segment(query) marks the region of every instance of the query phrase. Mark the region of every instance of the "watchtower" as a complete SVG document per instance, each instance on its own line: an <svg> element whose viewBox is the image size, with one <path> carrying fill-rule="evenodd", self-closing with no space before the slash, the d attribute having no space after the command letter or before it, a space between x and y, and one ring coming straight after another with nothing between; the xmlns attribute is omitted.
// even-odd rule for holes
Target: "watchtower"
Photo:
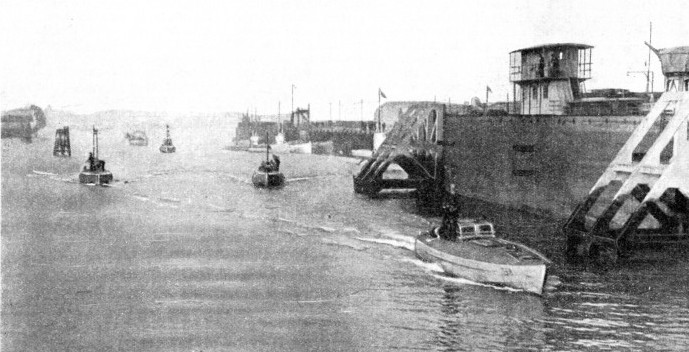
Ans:
<svg viewBox="0 0 689 352"><path fill-rule="evenodd" d="M513 84L515 102L514 106L518 106L517 113L524 115L564 115L566 112L565 108L570 101L580 98L584 81L591 78L591 52L592 46L584 44L568 43L560 43L556 44L549 44L516 50L510 53L510 80ZM516 100L520 98L520 105Z"/></svg>

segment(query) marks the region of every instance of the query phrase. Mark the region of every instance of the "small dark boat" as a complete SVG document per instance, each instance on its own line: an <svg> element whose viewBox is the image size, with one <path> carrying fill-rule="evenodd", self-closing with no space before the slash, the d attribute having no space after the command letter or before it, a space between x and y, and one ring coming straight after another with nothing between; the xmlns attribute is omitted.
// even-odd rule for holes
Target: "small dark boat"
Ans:
<svg viewBox="0 0 689 352"><path fill-rule="evenodd" d="M253 172L255 173L252 176L252 181L255 187L270 188L274 188L283 186L285 181L285 176L281 173L276 171L272 172L258 171Z"/></svg>
<svg viewBox="0 0 689 352"><path fill-rule="evenodd" d="M93 127L93 149L90 153L85 166L79 175L79 182L85 184L92 184L101 185L110 183L113 179L113 174L105 169L105 161L98 158L98 130Z"/></svg>
<svg viewBox="0 0 689 352"><path fill-rule="evenodd" d="M148 138L144 131L137 130L132 133L126 133L126 136L125 136L128 140L130 145L137 146L147 146L148 144Z"/></svg>
<svg viewBox="0 0 689 352"><path fill-rule="evenodd" d="M258 169L252 174L252 181L255 187L274 188L283 186L285 182L285 176L279 171L280 161L279 157L273 154L273 160L270 160L269 156L270 146L266 144L266 160L262 162Z"/></svg>
<svg viewBox="0 0 689 352"><path fill-rule="evenodd" d="M163 153L174 153L176 150L175 146L174 146L170 137L169 125L166 125L166 138L164 139L162 144L159 149Z"/></svg>
<svg viewBox="0 0 689 352"><path fill-rule="evenodd" d="M458 224L458 232L456 238L451 240L442 238L438 232L438 228L419 235L415 242L415 252L418 257L425 261L438 263L446 273L477 282L505 286L540 295L542 294L546 278L547 264L552 263L546 257L525 245L497 238L492 224L486 221L460 220Z"/></svg>

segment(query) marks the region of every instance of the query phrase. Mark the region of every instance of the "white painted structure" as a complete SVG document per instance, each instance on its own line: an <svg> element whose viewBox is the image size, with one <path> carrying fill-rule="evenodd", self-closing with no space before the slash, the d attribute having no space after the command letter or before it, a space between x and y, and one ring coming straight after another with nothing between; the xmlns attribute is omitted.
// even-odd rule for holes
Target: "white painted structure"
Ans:
<svg viewBox="0 0 689 352"><path fill-rule="evenodd" d="M566 115L566 107L568 103L578 98L583 90L583 82L591 77L591 52L592 46L583 44L569 43L559 43L538 46L516 50L510 53L510 80L514 85L513 96L515 100L515 106L519 106L518 113L524 115Z"/></svg>

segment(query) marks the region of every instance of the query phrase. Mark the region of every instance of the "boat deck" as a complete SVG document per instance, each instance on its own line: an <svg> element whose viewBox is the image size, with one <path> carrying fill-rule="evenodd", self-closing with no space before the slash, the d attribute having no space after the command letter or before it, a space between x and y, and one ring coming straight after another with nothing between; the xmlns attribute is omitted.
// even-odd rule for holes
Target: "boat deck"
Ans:
<svg viewBox="0 0 689 352"><path fill-rule="evenodd" d="M418 237L417 240L421 241L431 248L441 251L449 255L466 259L503 265L528 265L541 264L545 261L537 253L522 245L502 239L493 237L477 237L454 241L450 241L433 236L429 234L425 234Z"/></svg>

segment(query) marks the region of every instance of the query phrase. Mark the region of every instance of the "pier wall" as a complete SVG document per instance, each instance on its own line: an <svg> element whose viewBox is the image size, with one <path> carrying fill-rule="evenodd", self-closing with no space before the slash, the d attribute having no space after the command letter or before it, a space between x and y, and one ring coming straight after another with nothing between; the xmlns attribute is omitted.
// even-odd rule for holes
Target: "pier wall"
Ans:
<svg viewBox="0 0 689 352"><path fill-rule="evenodd" d="M587 195L589 190L628 138L642 117L638 116L614 116L602 117L580 116L522 116L514 115L496 117L446 115L444 125L447 181L456 184L458 194L516 208L523 208L563 218L569 216L578 203Z"/></svg>

